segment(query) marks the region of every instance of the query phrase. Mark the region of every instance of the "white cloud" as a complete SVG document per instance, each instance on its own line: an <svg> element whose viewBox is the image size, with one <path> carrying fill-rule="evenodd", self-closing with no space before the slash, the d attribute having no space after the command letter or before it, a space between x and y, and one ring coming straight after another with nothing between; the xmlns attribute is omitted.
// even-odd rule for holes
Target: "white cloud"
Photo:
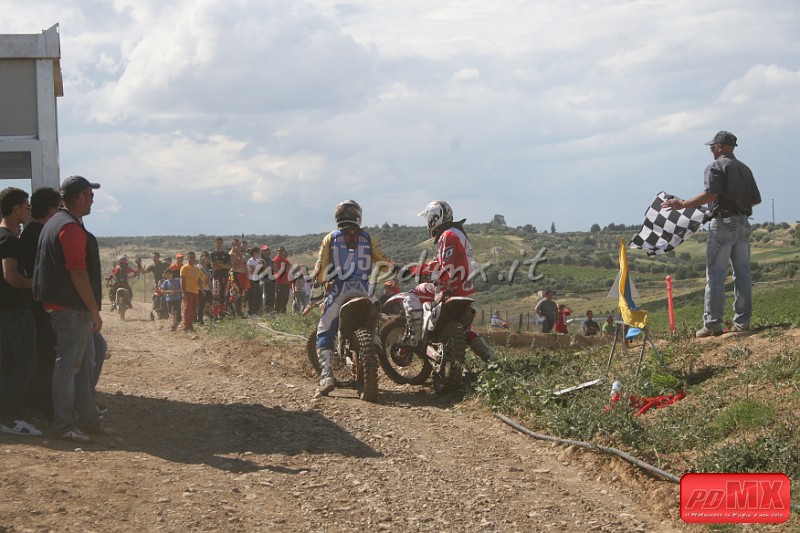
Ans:
<svg viewBox="0 0 800 533"><path fill-rule="evenodd" d="M408 0L400 3L327 0L294 1L134 0L23 3L0 0L0 33L35 33L60 21L65 97L58 101L62 172L98 176L108 197L98 196L95 213L104 233L217 233L225 223L240 231L239 213L249 225L261 223L266 231L297 233L325 230L330 223L330 206L349 196L364 204L366 223L422 223L415 215L432 198L445 197L472 221L490 220L499 211L511 225L586 229L593 223L636 222L655 191L667 188L686 196L697 192L708 153L701 144L719 128L735 131L757 176L781 173L800 111L795 101L800 87L800 5L791 2L755 4L746 0L630 0L501 2ZM628 206L610 192L626 185ZM782 195L800 194L800 186L790 181ZM762 195L770 198L772 184L765 179Z"/></svg>

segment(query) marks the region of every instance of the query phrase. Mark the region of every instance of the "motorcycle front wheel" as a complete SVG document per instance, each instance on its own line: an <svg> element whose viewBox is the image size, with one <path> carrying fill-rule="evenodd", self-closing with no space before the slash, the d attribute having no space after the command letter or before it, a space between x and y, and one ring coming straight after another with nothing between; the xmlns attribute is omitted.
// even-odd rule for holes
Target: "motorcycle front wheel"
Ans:
<svg viewBox="0 0 800 533"><path fill-rule="evenodd" d="M356 382L353 378L352 369L334 347L332 361L332 366L336 388L353 388ZM321 370L317 352L317 333L315 329L308 337L306 345L306 350L307 358L313 369L317 378L320 376Z"/></svg>
<svg viewBox="0 0 800 533"><path fill-rule="evenodd" d="M445 326L440 337L442 341L442 362L439 371L435 372L433 377L434 389L437 394L442 395L458 388L461 384L463 376L463 365L466 349L466 333L463 325L459 322L453 321Z"/></svg>
<svg viewBox="0 0 800 533"><path fill-rule="evenodd" d="M359 398L366 401L373 402L377 402L378 392L378 361L375 352L375 347L372 334L366 329L357 329L355 335L357 340L356 355L358 361L357 365L359 369L358 377L356 381L356 387Z"/></svg>
<svg viewBox="0 0 800 533"><path fill-rule="evenodd" d="M432 372L432 366L427 359L419 355L409 348L397 347L396 343L404 337L406 328L406 321L404 316L396 316L388 321L381 329L380 334L382 349L378 351L378 360L386 375L394 382L398 384L406 384L419 385L424 383Z"/></svg>

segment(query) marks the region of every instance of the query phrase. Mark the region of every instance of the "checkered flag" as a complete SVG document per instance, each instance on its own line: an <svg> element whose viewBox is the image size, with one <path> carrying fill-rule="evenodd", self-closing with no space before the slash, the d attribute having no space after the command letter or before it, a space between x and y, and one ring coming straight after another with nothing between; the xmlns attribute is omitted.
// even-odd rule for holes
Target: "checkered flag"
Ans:
<svg viewBox="0 0 800 533"><path fill-rule="evenodd" d="M629 244L631 248L640 248L646 251L649 256L658 255L671 251L699 229L702 224L706 222L707 209L701 208L687 208L679 210L670 210L661 208L662 203L674 196L662 191L658 194L645 214L645 220L639 233L632 238Z"/></svg>

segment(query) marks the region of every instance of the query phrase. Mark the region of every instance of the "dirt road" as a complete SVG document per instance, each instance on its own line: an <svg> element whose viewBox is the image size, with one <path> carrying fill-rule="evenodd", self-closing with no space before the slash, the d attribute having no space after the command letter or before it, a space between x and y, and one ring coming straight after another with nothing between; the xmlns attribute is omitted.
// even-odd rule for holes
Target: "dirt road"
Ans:
<svg viewBox="0 0 800 533"><path fill-rule="evenodd" d="M429 387L396 387L382 376L379 405L357 401L354 390L336 390L331 397L313 402L314 383L304 362L302 341L292 338L224 343L202 331L194 335L170 331L165 321L150 322L145 304L138 304L123 324L115 314L103 312L110 353L99 387L99 401L109 406L104 425L113 433L81 448L59 440L0 436L0 532L51 531L543 531L688 531L677 517L678 486L650 479L617 460L543 443L521 435L480 408L433 395Z"/></svg>

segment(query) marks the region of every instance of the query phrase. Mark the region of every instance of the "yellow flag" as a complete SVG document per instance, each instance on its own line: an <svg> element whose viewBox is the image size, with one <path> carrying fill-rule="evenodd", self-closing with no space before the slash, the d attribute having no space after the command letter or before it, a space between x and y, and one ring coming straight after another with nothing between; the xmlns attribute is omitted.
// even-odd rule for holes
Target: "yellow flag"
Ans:
<svg viewBox="0 0 800 533"><path fill-rule="evenodd" d="M632 299L631 292L631 283L629 277L625 241L620 239L619 252L620 275L619 278L619 306L621 315L624 323L632 327L643 329L646 325L648 316L646 311L638 309Z"/></svg>

